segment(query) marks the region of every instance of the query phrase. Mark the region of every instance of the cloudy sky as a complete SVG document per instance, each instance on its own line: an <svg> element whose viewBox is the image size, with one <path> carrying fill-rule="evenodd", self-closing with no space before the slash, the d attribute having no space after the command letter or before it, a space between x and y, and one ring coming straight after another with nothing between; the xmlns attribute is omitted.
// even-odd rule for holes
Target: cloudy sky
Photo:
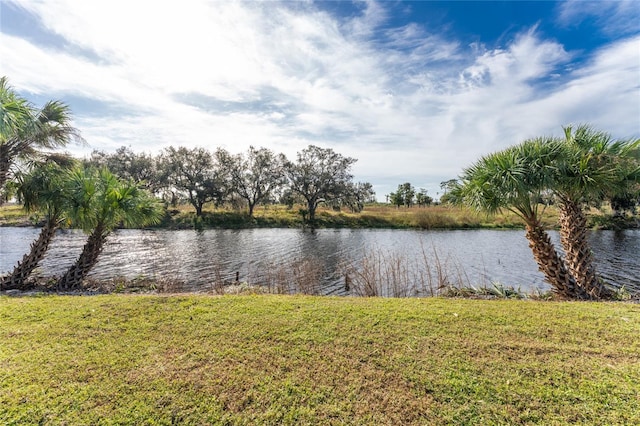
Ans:
<svg viewBox="0 0 640 426"><path fill-rule="evenodd" d="M354 168L355 179L373 183L379 199L407 180L437 198L441 181L454 178L477 158L530 137L561 134L563 125L587 122L620 138L640 137L640 1L495 2L383 1L354 2L189 0L185 1L107 0L0 0L0 75L6 75L15 89L39 106L49 99L60 99L71 105L75 123L90 146L69 148L71 152L82 157L95 148L110 152L125 144L135 151L155 153L168 145L223 147L234 153L245 151L250 145L267 147L294 160L296 152L313 143L359 159Z"/></svg>

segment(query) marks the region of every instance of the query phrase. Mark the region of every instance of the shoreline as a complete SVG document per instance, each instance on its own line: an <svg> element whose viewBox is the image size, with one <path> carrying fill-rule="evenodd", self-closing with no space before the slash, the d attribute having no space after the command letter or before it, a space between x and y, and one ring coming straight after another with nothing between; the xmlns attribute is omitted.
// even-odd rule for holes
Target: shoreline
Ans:
<svg viewBox="0 0 640 426"><path fill-rule="evenodd" d="M514 214L500 214L492 216L481 215L468 210L449 206L416 207L408 209L398 209L388 206L375 206L358 213L338 212L327 209L320 210L313 226L304 222L295 209L286 209L281 206L260 210L251 218L243 211L221 210L209 210L199 217L184 206L181 210L167 210L161 223L156 226L130 229L202 230L211 229L257 229L262 228L279 229L303 228L324 229L393 229L442 230L501 229L524 229L524 224ZM619 230L640 228L640 219L636 216L616 217L612 214L593 211L587 215L589 230ZM37 215L28 215L17 205L0 206L0 227L40 227L43 222ZM543 226L549 230L558 230L557 214L554 210L543 216Z"/></svg>
<svg viewBox="0 0 640 426"><path fill-rule="evenodd" d="M205 288L200 291L192 291L184 290L184 285L176 287L176 282L148 278L126 279L122 278L102 279L90 279L80 288L68 290L59 290L51 285L51 277L32 280L29 287L20 289L0 289L0 297L37 297L123 295L127 296L145 295L162 297L181 296L205 296L209 297L232 296L298 296L328 298L332 297L362 299L451 299L474 300L511 300L559 302L575 302L575 300L565 300L556 296L551 289L544 291L524 291L519 288L495 283L491 286L453 285L438 288L437 292L431 294L401 295L362 294L352 291L346 294L330 295L304 291L303 287L286 292L280 292L266 286L242 281L231 281ZM640 304L640 291L630 292L623 288L618 288L618 298L599 302L620 302ZM594 302L586 300L582 302Z"/></svg>

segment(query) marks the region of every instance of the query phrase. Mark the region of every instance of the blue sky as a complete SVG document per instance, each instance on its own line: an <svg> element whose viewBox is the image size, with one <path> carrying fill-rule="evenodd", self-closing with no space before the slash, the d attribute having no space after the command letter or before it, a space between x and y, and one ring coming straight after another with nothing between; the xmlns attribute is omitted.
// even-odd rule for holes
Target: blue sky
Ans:
<svg viewBox="0 0 640 426"><path fill-rule="evenodd" d="M72 107L75 123L90 146L68 148L74 155L86 155L93 149L112 151L125 144L136 151L155 153L168 145L223 147L234 153L245 151L250 145L267 147L295 159L295 153L312 143L359 159L354 168L355 179L373 183L379 199L407 180L437 198L441 181L453 178L480 156L535 136L562 134L562 125L587 122L620 138L640 137L640 1L593 1L409 2L393 1L341 2L255 2L192 0L183 2L48 0L0 0L0 75L7 75L14 87L37 105L49 99L61 99Z"/></svg>

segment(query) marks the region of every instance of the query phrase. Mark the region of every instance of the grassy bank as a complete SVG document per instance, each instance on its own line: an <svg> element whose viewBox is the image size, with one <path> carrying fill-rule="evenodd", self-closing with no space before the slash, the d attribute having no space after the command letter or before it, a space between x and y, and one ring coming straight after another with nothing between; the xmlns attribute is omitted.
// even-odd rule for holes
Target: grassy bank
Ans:
<svg viewBox="0 0 640 426"><path fill-rule="evenodd" d="M377 204L367 206L360 214L347 211L337 211L327 208L319 208L316 219L316 226L322 228L377 228L400 229L467 229L490 228L524 228L523 222L514 214L508 212L491 216L474 212L467 208L443 205L424 207L398 208L389 205ZM289 209L284 206L271 206L257 208L253 217L249 217L244 210L236 210L206 206L202 217L198 217L190 206L183 205L169 209L159 227L168 229L217 228L233 229L269 227L274 228L296 228L304 226L299 207ZM27 226L37 223L39 219L38 215L26 215L20 206L12 205L0 206L0 226ZM630 217L628 221L614 220L610 214L604 214L594 209L588 216L590 228L625 228L637 226L637 221ZM542 215L543 227L554 228L558 226L556 209L550 206Z"/></svg>
<svg viewBox="0 0 640 426"><path fill-rule="evenodd" d="M522 222L515 214L507 213L491 216L476 213L466 208L450 206L441 206L398 208L392 206L378 204L366 206L362 212L337 211L327 208L320 207L316 214L316 226L322 228L380 228L403 229L454 229L477 228L523 228ZM206 209L202 218L197 218L192 210L185 205L171 211L161 226L169 228L189 228L193 227L212 228L286 227L303 227L303 221L298 207L288 209L284 206L272 206L256 209L252 218L248 217L244 212L220 209ZM543 222L552 228L557 222L557 212L550 210L543 216Z"/></svg>
<svg viewBox="0 0 640 426"><path fill-rule="evenodd" d="M451 424L636 424L640 422L640 339L640 304L574 303L440 299L366 299L295 296L106 296L0 298L0 424Z"/></svg>
<svg viewBox="0 0 640 426"><path fill-rule="evenodd" d="M0 207L0 226L28 226L36 224L38 221L38 219L26 213L20 205L14 204L5 204Z"/></svg>

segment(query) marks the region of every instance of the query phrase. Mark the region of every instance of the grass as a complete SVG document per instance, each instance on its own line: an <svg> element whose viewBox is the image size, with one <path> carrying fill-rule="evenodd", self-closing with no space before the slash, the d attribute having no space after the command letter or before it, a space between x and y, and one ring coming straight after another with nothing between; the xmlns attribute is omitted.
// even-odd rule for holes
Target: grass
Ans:
<svg viewBox="0 0 640 426"><path fill-rule="evenodd" d="M441 299L336 298L301 296L156 296L107 295L91 296L0 297L0 424L221 424L237 425L372 424L640 424L640 339L640 305L624 303L575 303Z"/></svg>
<svg viewBox="0 0 640 426"><path fill-rule="evenodd" d="M316 226L322 228L361 228L436 229L497 228L524 228L523 222L515 215L508 212L492 216L476 213L466 208L442 205L425 207L398 208L383 204L367 205L361 213L353 213L345 210L337 211L320 206L316 214ZM179 229L190 228L240 228L263 227L303 227L302 217L297 207L289 209L279 205L256 208L253 218L248 217L245 212L210 207L205 210L202 218L197 218L192 208L184 205L172 210L160 227ZM546 210L542 218L543 224L551 228L557 225L557 212L552 208Z"/></svg>
<svg viewBox="0 0 640 426"><path fill-rule="evenodd" d="M477 213L467 208L447 205L437 205L426 207L397 208L391 205L378 203L366 206L362 212L337 211L324 207L318 209L316 215L316 226L320 228L376 228L399 229L467 229L490 228L525 228L522 220L512 213L506 212L494 215L489 215ZM245 210L235 210L228 208L215 208L211 205L205 205L203 217L197 217L193 208L189 205L180 205L176 208L170 208L159 227L171 229L200 229L215 228L232 229L255 228L298 228L304 226L299 206L288 209L282 205L273 205L255 208L254 217L249 217ZM592 209L588 212L589 226L598 229L619 229L638 227L638 216L621 219L614 218L610 211L604 213L596 209ZM36 224L40 218L36 215L29 216L17 205L0 205L0 226L22 226ZM558 227L558 210L552 206L542 211L541 220L543 226L550 229Z"/></svg>
<svg viewBox="0 0 640 426"><path fill-rule="evenodd" d="M0 207L0 226L18 226L33 225L35 217L30 217L29 214L24 211L20 205L14 204L5 204Z"/></svg>

